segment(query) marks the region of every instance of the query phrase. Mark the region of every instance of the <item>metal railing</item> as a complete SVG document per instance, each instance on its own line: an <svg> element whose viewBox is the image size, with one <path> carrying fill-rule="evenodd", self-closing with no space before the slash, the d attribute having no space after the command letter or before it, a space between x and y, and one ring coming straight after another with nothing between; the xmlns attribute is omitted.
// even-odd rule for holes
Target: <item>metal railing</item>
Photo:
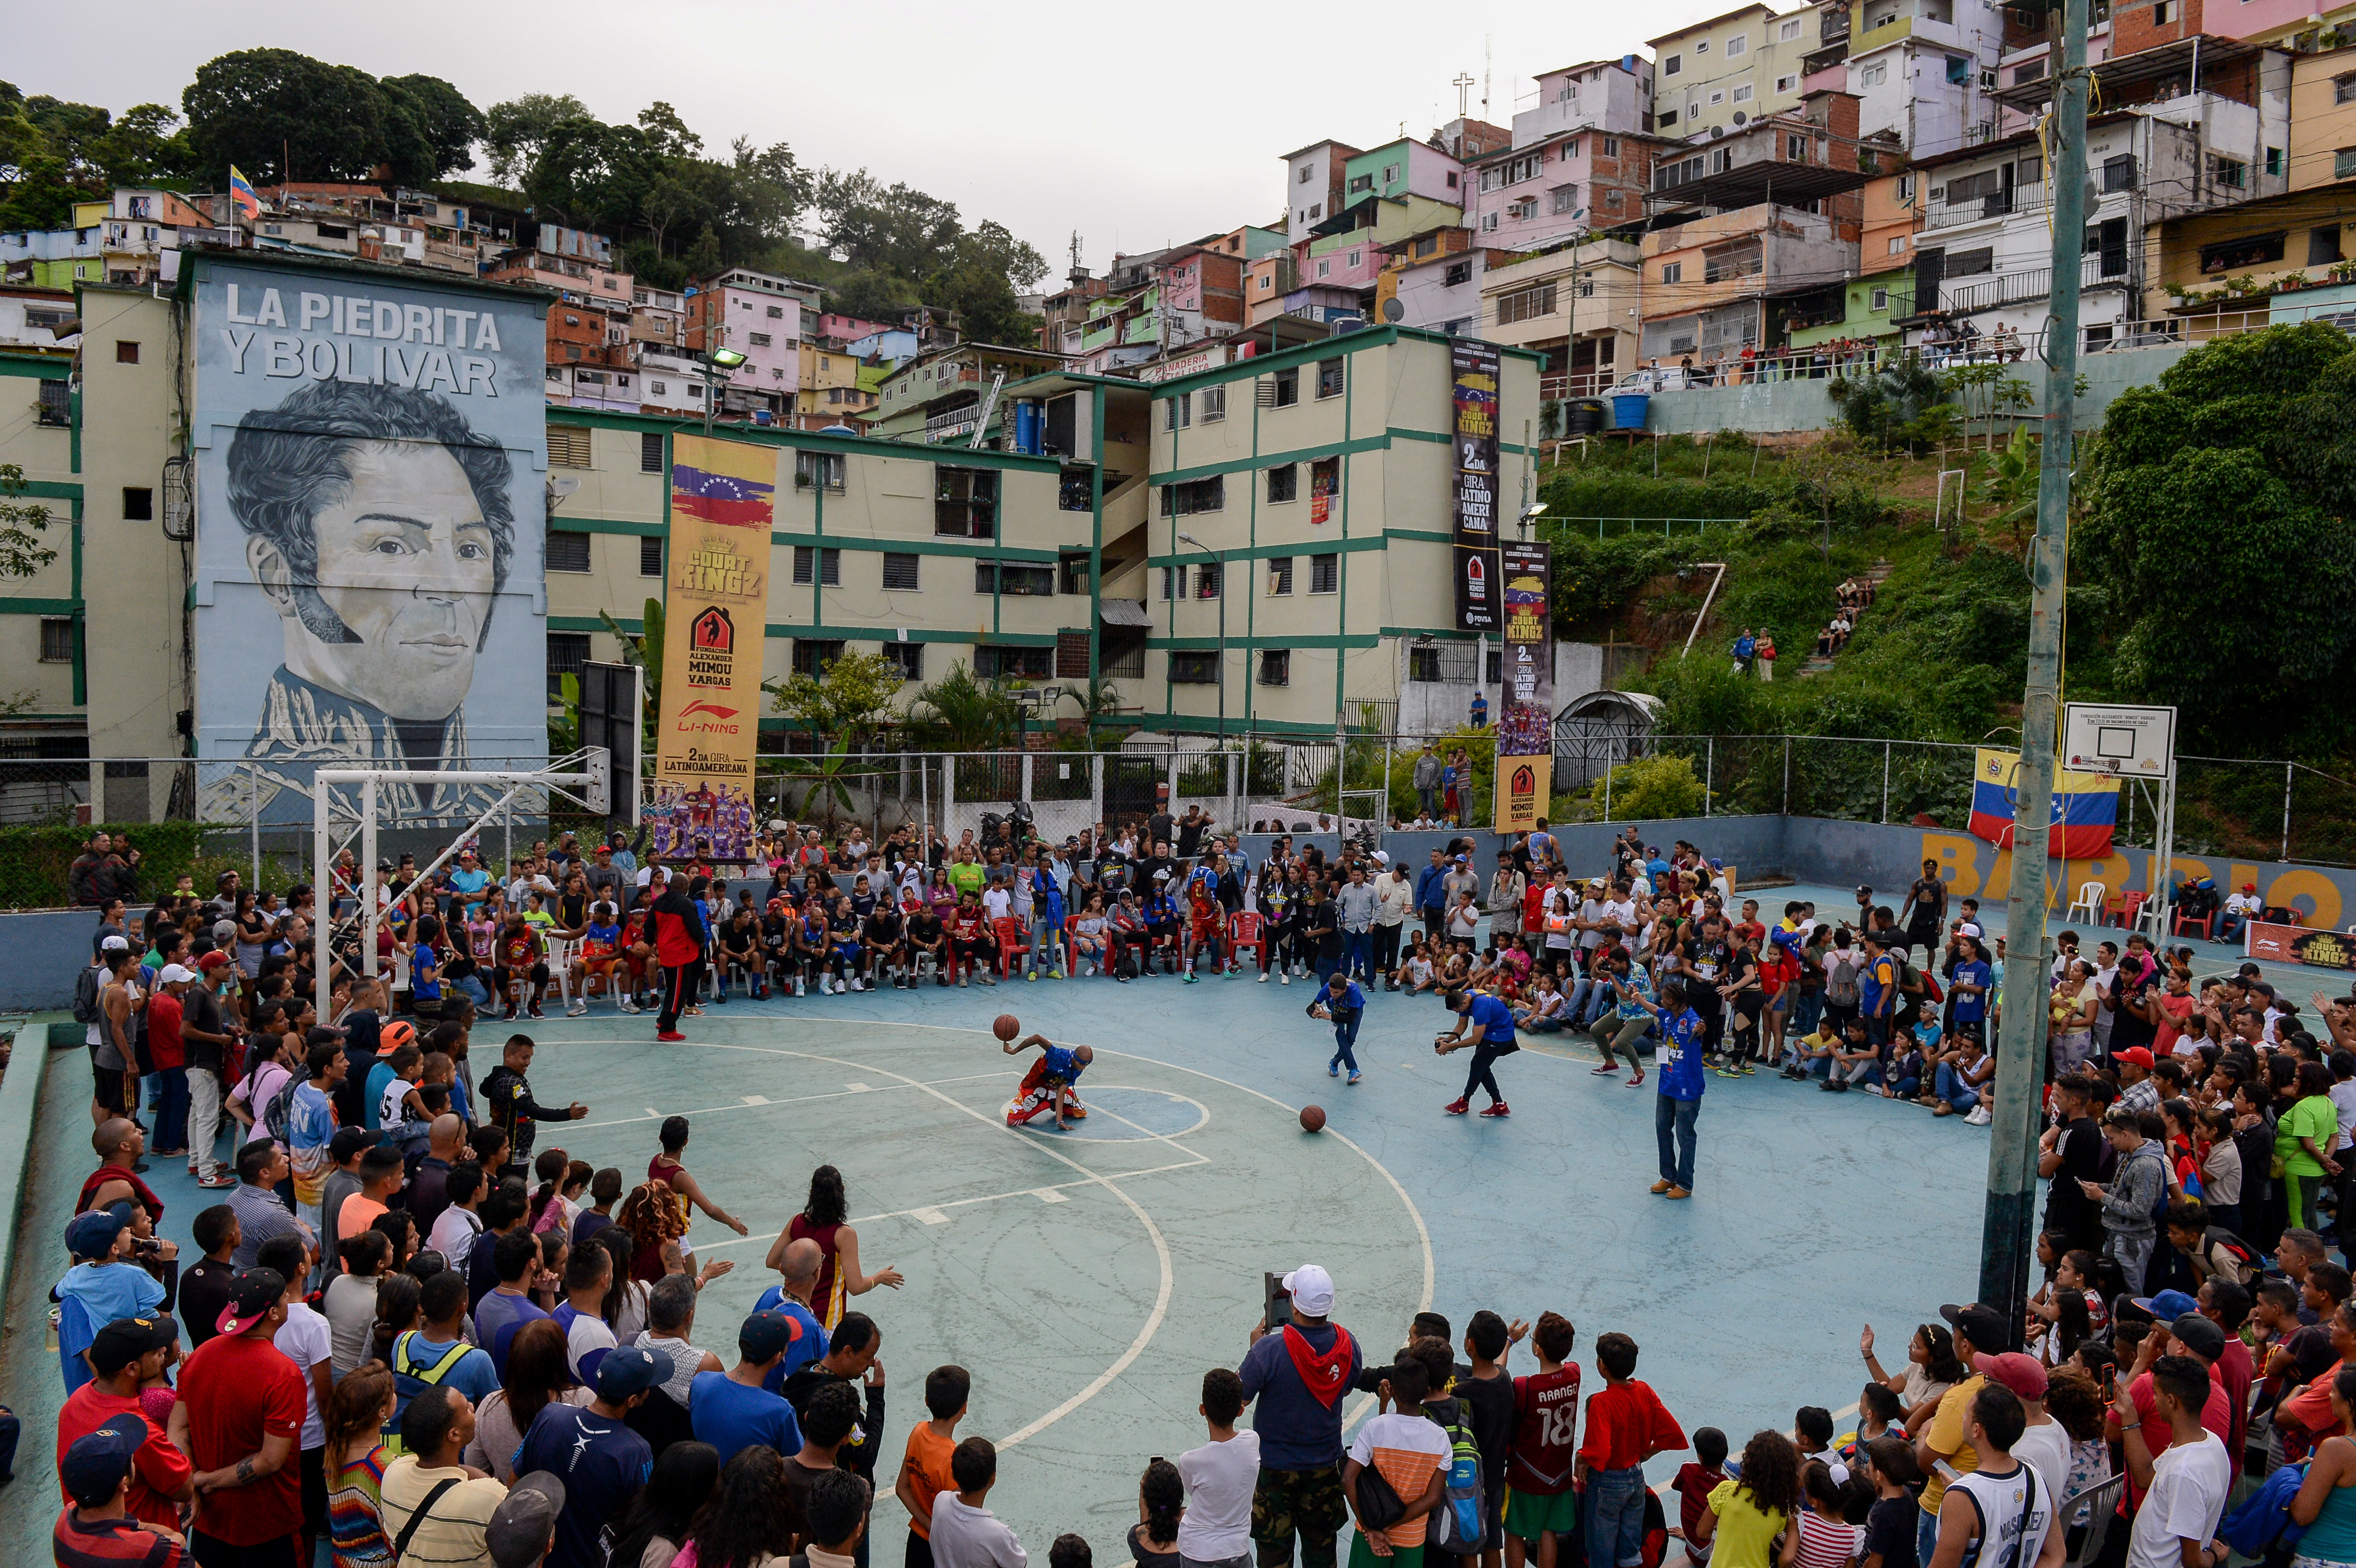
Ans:
<svg viewBox="0 0 2356 1568"><path fill-rule="evenodd" d="M1934 201L1927 203L1924 209L1924 228L1933 229L1959 226L2014 215L2042 211L2050 202L2049 187L2043 183L2016 187L1956 201Z"/></svg>

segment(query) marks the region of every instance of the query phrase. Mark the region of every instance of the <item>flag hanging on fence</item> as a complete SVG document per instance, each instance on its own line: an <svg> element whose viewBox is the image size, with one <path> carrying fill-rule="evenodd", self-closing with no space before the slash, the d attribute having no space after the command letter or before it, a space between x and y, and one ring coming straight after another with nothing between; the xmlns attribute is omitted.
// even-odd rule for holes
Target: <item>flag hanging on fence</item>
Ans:
<svg viewBox="0 0 2356 1568"><path fill-rule="evenodd" d="M2111 776L2062 770L2056 764L2048 853L2058 858L2083 860L2104 858L2111 851L2117 816L2118 781ZM1968 832L2007 849L2013 847L2020 755L2013 751L1982 748L1976 750L1974 784Z"/></svg>

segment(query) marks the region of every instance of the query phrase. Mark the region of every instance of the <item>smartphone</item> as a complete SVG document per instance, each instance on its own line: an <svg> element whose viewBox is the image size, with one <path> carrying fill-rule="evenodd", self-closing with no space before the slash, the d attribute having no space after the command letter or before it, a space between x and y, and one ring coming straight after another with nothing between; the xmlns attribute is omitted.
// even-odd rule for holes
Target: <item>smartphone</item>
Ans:
<svg viewBox="0 0 2356 1568"><path fill-rule="evenodd" d="M1282 1284L1282 1276L1277 1274L1264 1274L1264 1287L1266 1306L1266 1319L1270 1332L1292 1321L1292 1304L1290 1296Z"/></svg>

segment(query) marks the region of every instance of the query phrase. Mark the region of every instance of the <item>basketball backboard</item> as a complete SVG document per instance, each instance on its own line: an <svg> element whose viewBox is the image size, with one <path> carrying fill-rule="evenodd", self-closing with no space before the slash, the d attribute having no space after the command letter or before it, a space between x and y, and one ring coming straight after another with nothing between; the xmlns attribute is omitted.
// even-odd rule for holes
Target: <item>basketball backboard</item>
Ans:
<svg viewBox="0 0 2356 1568"><path fill-rule="evenodd" d="M2128 707L2079 703L2065 704L2062 760L2067 770L2136 778L2162 779L2174 776L2173 736L2177 709L2172 707Z"/></svg>

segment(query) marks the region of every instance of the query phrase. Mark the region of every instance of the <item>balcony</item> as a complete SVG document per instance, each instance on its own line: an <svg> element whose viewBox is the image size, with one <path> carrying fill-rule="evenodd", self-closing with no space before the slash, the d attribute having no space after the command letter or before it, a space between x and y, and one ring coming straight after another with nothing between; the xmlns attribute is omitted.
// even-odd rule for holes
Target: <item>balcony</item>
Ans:
<svg viewBox="0 0 2356 1568"><path fill-rule="evenodd" d="M1942 285L1937 307L1951 315L1965 315L2044 299L2051 291L2051 267L2013 272L1999 277ZM2128 255L2125 250L2087 252L2082 261L2081 290L2106 283L2124 286L2128 272Z"/></svg>
<svg viewBox="0 0 2356 1568"><path fill-rule="evenodd" d="M2015 187L1957 201L1933 201L1925 204L1924 229L1934 230L1994 220L2015 215L2041 212L2049 204L2049 187L2043 183Z"/></svg>

